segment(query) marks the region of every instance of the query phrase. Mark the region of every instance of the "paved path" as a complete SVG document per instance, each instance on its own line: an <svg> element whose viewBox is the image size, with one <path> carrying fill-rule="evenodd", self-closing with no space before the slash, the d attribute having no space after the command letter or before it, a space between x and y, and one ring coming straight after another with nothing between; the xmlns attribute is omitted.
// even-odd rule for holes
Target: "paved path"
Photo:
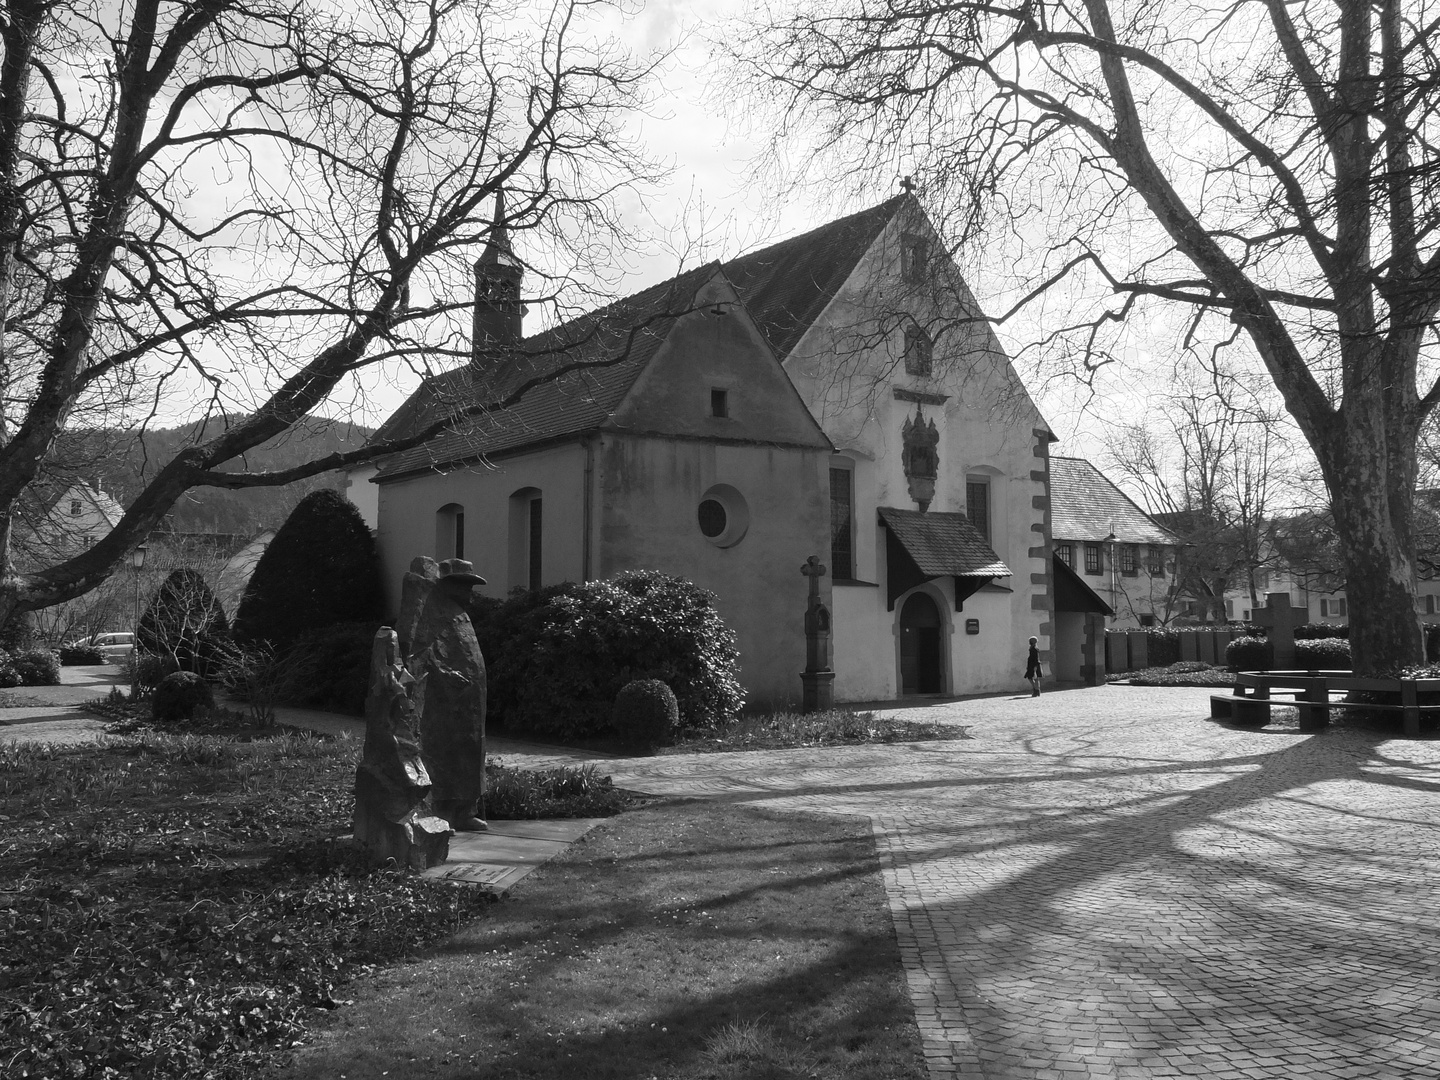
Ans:
<svg viewBox="0 0 1440 1080"><path fill-rule="evenodd" d="M621 786L658 793L693 794L768 807L870 815L932 1077L1045 1080L1203 1076L1215 1080L1440 1078L1440 742L1391 740L1335 727L1312 737L1291 728L1238 731L1209 722L1205 691L1104 687L1029 698L1003 697L952 703L920 711L972 727L973 740L878 747L612 760L604 764Z"/></svg>

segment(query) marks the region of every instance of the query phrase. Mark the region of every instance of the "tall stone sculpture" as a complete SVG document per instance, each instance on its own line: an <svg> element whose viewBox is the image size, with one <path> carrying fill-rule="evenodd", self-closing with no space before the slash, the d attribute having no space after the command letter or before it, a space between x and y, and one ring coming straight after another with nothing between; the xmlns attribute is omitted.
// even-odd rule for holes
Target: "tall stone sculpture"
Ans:
<svg viewBox="0 0 1440 1080"><path fill-rule="evenodd" d="M356 773L353 826L355 838L381 861L391 860L418 870L445 861L452 829L446 821L431 815L426 800L432 785L421 755L414 698L415 680L402 663L396 631L382 626L373 641L369 692L366 703L366 736L361 760Z"/></svg>
<svg viewBox="0 0 1440 1080"><path fill-rule="evenodd" d="M423 557L415 559L404 579L399 633L409 672L416 680L421 754L432 784L431 800L434 811L458 831L481 831L488 827L479 815L484 793L486 689L486 667L465 604L474 585L485 583L467 560L451 559L438 563Z"/></svg>
<svg viewBox="0 0 1440 1080"><path fill-rule="evenodd" d="M827 573L827 567L812 554L801 568L801 573L808 578L808 592L807 607L804 618L807 664L802 675L802 713L827 710L833 706L833 683L836 673L831 669L830 654L831 614L820 596L820 578Z"/></svg>

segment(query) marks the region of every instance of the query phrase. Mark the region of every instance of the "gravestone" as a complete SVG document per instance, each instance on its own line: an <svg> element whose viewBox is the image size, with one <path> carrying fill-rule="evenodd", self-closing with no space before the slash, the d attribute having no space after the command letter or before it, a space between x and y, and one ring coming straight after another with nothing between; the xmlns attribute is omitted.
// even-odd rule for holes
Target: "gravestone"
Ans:
<svg viewBox="0 0 1440 1080"><path fill-rule="evenodd" d="M1308 608L1291 607L1289 592L1272 592L1267 595L1267 605L1265 609L1252 612L1252 622L1266 628L1267 638L1272 643L1273 657L1272 663L1275 670L1292 670L1295 665L1295 647L1294 628L1308 621L1309 615Z"/></svg>
<svg viewBox="0 0 1440 1080"><path fill-rule="evenodd" d="M808 578L808 598L804 621L806 640L806 669L802 674L802 712L806 713L830 709L833 705L833 682L836 674L831 668L830 653L831 613L820 599L819 579L826 574L827 568L812 554L801 568L801 573Z"/></svg>
<svg viewBox="0 0 1440 1080"><path fill-rule="evenodd" d="M402 663L396 631L383 626L373 639L369 694L366 701L366 733L362 759L356 771L353 829L356 841L366 847L380 863L393 859L397 864L422 870L445 861L452 830L447 822L429 813L430 778L421 757L414 697L415 681Z"/></svg>

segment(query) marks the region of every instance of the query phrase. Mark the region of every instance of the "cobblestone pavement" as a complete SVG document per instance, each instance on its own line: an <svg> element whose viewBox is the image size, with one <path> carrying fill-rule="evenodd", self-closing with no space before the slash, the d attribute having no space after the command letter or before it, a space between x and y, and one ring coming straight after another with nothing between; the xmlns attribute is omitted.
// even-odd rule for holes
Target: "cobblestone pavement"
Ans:
<svg viewBox="0 0 1440 1080"><path fill-rule="evenodd" d="M931 1075L989 1080L1200 1076L1222 1080L1440 1077L1440 742L1402 740L1340 727L1305 736L1292 726L1240 732L1210 721L1205 690L1104 687L1021 698L989 698L933 706L924 715L970 726L971 740L854 748L613 760L604 764L621 786L658 793L699 795L784 809L866 814L871 818Z"/></svg>

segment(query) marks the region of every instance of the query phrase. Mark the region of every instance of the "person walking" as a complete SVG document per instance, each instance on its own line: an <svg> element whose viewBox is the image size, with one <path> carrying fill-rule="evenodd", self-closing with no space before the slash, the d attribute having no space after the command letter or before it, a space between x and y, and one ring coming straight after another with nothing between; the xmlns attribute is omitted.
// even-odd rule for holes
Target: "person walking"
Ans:
<svg viewBox="0 0 1440 1080"><path fill-rule="evenodd" d="M1040 696L1039 682L1041 675L1041 669L1038 651L1038 639L1032 635L1029 639L1029 647L1025 677L1030 682L1032 689L1032 696Z"/></svg>

